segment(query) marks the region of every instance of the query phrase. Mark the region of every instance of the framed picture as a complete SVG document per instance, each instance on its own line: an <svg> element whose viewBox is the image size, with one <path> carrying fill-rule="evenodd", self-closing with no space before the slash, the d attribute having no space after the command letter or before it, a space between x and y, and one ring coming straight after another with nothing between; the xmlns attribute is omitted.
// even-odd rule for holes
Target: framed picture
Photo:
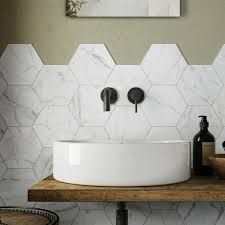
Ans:
<svg viewBox="0 0 225 225"><path fill-rule="evenodd" d="M73 17L180 17L180 0L66 0L66 15Z"/></svg>

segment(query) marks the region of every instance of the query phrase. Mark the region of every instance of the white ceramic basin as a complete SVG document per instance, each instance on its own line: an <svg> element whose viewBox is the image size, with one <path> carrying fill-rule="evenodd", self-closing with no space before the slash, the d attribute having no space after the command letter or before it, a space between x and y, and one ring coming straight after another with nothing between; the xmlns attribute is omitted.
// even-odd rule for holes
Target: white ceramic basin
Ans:
<svg viewBox="0 0 225 225"><path fill-rule="evenodd" d="M62 141L54 143L53 160L53 175L55 179L62 182L85 185L104 186L142 186L161 185L182 182L187 180L191 177L190 154L190 143L185 141L144 142L133 141L123 142L123 143L115 141L90 142L84 141Z"/></svg>

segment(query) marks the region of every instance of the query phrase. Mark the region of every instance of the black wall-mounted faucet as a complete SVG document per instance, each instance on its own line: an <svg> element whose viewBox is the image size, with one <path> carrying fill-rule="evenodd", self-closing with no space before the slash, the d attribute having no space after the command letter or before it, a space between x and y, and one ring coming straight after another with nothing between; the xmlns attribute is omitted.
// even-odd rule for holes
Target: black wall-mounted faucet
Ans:
<svg viewBox="0 0 225 225"><path fill-rule="evenodd" d="M114 88L108 87L106 88L104 88L101 93L101 98L104 104L103 105L103 110L106 111L110 111L110 104L114 104L117 100L118 96L117 97L117 92Z"/></svg>
<svg viewBox="0 0 225 225"><path fill-rule="evenodd" d="M127 96L129 101L133 104L135 104L135 113L137 113L137 105L141 103L144 100L145 94L143 90L137 87L133 87L135 88L130 89Z"/></svg>

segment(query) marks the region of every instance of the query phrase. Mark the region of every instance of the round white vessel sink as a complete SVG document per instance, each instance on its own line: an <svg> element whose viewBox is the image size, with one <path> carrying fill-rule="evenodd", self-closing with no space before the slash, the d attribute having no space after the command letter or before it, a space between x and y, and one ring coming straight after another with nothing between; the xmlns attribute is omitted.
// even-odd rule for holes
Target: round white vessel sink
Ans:
<svg viewBox="0 0 225 225"><path fill-rule="evenodd" d="M53 175L56 180L63 182L83 185L106 186L141 186L162 185L181 182L188 180L191 176L190 149L190 142L182 141L164 141L160 142L134 141L125 141L121 142L117 141L59 141L54 144L53 157Z"/></svg>

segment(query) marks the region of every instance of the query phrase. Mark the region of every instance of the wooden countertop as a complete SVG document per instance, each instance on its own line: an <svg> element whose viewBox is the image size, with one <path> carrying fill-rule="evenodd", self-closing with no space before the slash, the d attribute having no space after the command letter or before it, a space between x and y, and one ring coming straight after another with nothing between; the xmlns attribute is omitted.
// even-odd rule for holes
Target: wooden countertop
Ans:
<svg viewBox="0 0 225 225"><path fill-rule="evenodd" d="M55 202L61 202L88 201L92 202L103 201L127 201L125 202L134 201L225 201L225 180L220 180L214 177L194 177L188 181L182 183L170 185L147 187L104 187L86 186L76 185L64 183L57 181L51 176L45 179L32 187L28 191L28 200L33 201L48 202L46 201Z"/></svg>

